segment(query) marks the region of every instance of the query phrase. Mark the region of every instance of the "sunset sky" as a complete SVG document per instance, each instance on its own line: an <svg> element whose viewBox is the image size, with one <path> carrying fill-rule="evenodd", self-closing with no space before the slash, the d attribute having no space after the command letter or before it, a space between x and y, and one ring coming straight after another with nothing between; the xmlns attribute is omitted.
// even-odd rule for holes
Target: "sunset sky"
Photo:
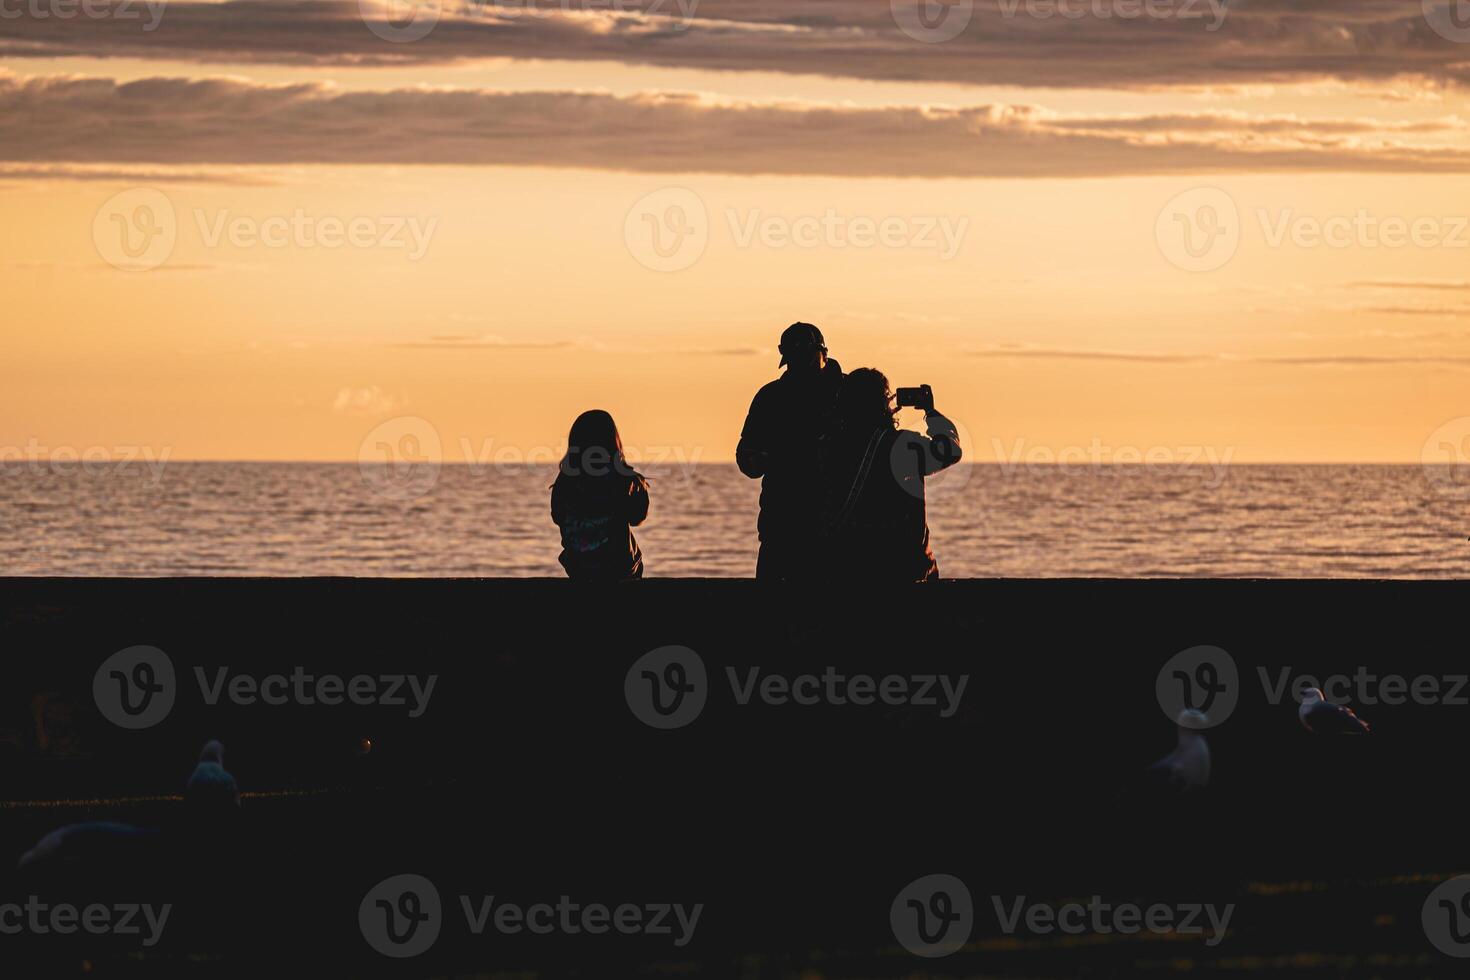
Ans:
<svg viewBox="0 0 1470 980"><path fill-rule="evenodd" d="M0 446L166 446L174 459L355 460L372 429L401 415L428 420L450 459L546 457L583 408L609 408L635 452L729 460L752 393L777 374L776 337L794 319L817 322L844 367L879 366L897 384L927 383L968 437L967 458L984 461L1036 447L1214 447L1240 461L1419 461L1432 432L1470 412L1470 20L1415 0L1235 1L1060 0L989 0L914 10L882 0L663 0L406 6L290 0L133 4L72 0L0 0Z"/></svg>

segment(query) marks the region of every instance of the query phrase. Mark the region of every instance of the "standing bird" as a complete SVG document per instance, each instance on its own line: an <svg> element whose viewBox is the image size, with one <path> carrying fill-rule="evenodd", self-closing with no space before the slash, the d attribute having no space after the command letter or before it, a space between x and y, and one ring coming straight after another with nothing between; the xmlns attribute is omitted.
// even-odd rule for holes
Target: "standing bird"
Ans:
<svg viewBox="0 0 1470 980"><path fill-rule="evenodd" d="M1210 780L1211 766L1211 752L1201 729L1208 725L1206 714L1194 709L1186 709L1178 715L1178 742L1175 749L1147 768L1148 777L1155 787L1182 794L1206 788Z"/></svg>
<svg viewBox="0 0 1470 980"><path fill-rule="evenodd" d="M203 747L198 764L186 785L184 796L187 808L196 813L225 813L239 806L239 790L235 779L223 766L224 746L219 740L211 740Z"/></svg>
<svg viewBox="0 0 1470 980"><path fill-rule="evenodd" d="M1321 691L1316 688L1309 688L1304 692L1298 714L1300 722L1308 731L1319 734L1371 734L1371 727L1349 708L1326 701Z"/></svg>

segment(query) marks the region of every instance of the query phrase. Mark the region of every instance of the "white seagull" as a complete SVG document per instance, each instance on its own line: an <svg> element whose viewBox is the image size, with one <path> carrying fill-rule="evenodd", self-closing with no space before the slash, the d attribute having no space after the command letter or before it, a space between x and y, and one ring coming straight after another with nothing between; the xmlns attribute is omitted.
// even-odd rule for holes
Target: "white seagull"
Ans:
<svg viewBox="0 0 1470 980"><path fill-rule="evenodd" d="M1372 732L1369 724L1362 720L1349 708L1326 701L1321 691L1316 688L1309 688L1304 693L1298 712L1299 720L1309 732L1324 734L1367 734Z"/></svg>
<svg viewBox="0 0 1470 980"><path fill-rule="evenodd" d="M1208 724L1206 714L1194 709L1185 709L1178 717L1178 743L1174 750L1147 768L1148 773L1158 782L1177 792L1187 792L1205 788L1209 782L1211 770L1211 752L1201 729Z"/></svg>

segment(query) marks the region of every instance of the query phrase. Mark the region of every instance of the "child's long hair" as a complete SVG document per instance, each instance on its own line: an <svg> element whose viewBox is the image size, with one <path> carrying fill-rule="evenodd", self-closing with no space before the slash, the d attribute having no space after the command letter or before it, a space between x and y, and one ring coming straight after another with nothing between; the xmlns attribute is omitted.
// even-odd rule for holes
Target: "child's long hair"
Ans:
<svg viewBox="0 0 1470 980"><path fill-rule="evenodd" d="M560 463L556 484L566 480L614 475L642 479L627 463L618 429L610 413L603 410L589 410L579 415L572 425L568 439L568 447Z"/></svg>

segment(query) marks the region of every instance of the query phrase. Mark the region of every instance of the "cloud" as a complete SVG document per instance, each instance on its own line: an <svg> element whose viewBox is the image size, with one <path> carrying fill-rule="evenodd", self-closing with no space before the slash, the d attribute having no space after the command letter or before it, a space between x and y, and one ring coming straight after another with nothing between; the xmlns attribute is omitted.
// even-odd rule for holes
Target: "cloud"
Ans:
<svg viewBox="0 0 1470 980"><path fill-rule="evenodd" d="M544 350L566 348L575 346L574 342L561 340L540 342L512 342L496 335L435 335L424 340L403 342L392 345L399 348L434 350L496 349L501 350Z"/></svg>
<svg viewBox="0 0 1470 980"><path fill-rule="evenodd" d="M1250 356L1224 353L1174 353L1055 348L1000 348L967 351L970 356L988 358L1025 358L1041 360L1077 360L1123 362L1150 364L1247 363L1292 366L1360 367L1405 366L1470 367L1470 356L1439 354L1407 355L1307 355Z"/></svg>
<svg viewBox="0 0 1470 980"><path fill-rule="evenodd" d="M21 165L0 163L0 181L13 180L36 181L89 181L137 184L170 183L222 184L240 186L273 186L277 181L261 175L230 170L201 171L153 167L149 168L59 164L35 165Z"/></svg>
<svg viewBox="0 0 1470 980"><path fill-rule="evenodd" d="M432 336L424 340L403 342L392 345L397 348L456 351L473 349L519 351L531 351L575 348L592 349L609 354L669 354L685 356L741 357L770 355L770 348L753 347L702 348L694 347L666 348L639 346L614 346L586 337L570 340L559 340L539 342L509 341L497 335L466 335L455 334Z"/></svg>
<svg viewBox="0 0 1470 980"><path fill-rule="evenodd" d="M1465 49L1435 31L1419 4L1410 0L1347 0L1309 5L1293 0L1171 0L1146 4L1081 0L977 0L964 32L944 43L923 43L905 34L883 0L623 0L608 2L421 0L415 13L439 13L429 34L411 43L391 43L367 28L357 0L234 0L224 3L171 0L154 30L144 30L148 15L66 19L26 16L0 21L0 57L122 57L226 63L259 62L353 66L426 65L495 58L592 61L728 71L757 71L881 80L1057 87L1240 86L1329 81L1391 85L1399 90L1464 84L1470 77ZM1163 12L1164 16L1126 16L1128 8ZM1084 16L1062 16L1058 3ZM1094 6L1112 16L1091 15Z"/></svg>
<svg viewBox="0 0 1470 980"><path fill-rule="evenodd" d="M378 386L359 388L341 388L333 401L332 410L337 414L357 416L369 416L384 415L400 410L406 402L398 396L388 393Z"/></svg>
<svg viewBox="0 0 1470 980"><path fill-rule="evenodd" d="M1388 315L1398 315L1444 317L1462 317L1470 314L1470 307L1447 307L1443 306L1425 307L1394 305L1382 305L1384 306L1363 307L1359 312Z"/></svg>
<svg viewBox="0 0 1470 980"><path fill-rule="evenodd" d="M684 348L673 352L678 354L693 356L737 357L767 356L771 353L769 348L751 347L732 347L728 348Z"/></svg>
<svg viewBox="0 0 1470 980"><path fill-rule="evenodd" d="M1253 132L1238 126L1227 132L1158 133L1152 117L1066 117L1037 106L999 104L962 108L918 106L861 107L800 102L753 102L671 93L504 92L421 87L379 91L344 91L323 83L265 84L234 78L149 78L123 83L104 78L0 74L0 160L21 164L52 163L130 165L440 164L563 167L642 172L911 177L1078 177L1217 172L1470 172L1470 148L1422 145L1387 134L1371 139L1325 140L1304 120L1297 131Z"/></svg>
<svg viewBox="0 0 1470 980"><path fill-rule="evenodd" d="M969 351L969 356L987 358L1012 358L1046 360L1078 360L1146 363L1169 363L1178 364L1207 362L1228 359L1223 355L1076 349L1019 347L1000 347L991 349Z"/></svg>
<svg viewBox="0 0 1470 980"><path fill-rule="evenodd" d="M1393 290L1470 291L1470 281L1462 280L1376 280L1349 283L1350 288L1365 288Z"/></svg>

